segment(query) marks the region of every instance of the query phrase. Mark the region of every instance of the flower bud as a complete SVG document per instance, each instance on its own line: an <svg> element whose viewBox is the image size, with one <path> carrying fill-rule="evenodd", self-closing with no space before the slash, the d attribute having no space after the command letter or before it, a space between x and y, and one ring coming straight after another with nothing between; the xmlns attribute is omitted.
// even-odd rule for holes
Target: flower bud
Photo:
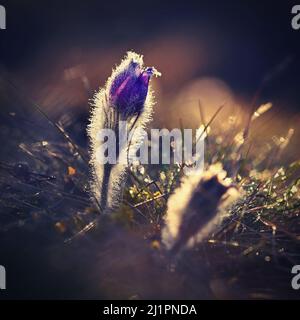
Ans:
<svg viewBox="0 0 300 320"><path fill-rule="evenodd" d="M142 56L136 54L130 51L117 69L114 71L110 80L109 89L109 96L110 104L118 110L123 116L130 116L142 112L147 97L149 86L149 81L153 75L161 75L153 68L144 68L143 63Z"/></svg>

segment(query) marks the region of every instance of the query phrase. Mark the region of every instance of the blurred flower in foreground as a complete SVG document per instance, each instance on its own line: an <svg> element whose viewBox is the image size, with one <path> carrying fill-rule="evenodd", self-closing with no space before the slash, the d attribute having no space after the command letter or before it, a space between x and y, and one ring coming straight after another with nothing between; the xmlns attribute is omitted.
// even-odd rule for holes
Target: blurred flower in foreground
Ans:
<svg viewBox="0 0 300 320"><path fill-rule="evenodd" d="M238 193L236 189L231 186L229 179L225 180L226 174L220 165L213 165L202 175L197 175L186 177L183 181L180 187L176 189L174 194L169 198L167 215L165 221L166 224L162 235L164 243L171 253L171 255L176 255L180 250L194 242L200 241L210 233L214 227L219 221L225 208L237 197Z"/></svg>

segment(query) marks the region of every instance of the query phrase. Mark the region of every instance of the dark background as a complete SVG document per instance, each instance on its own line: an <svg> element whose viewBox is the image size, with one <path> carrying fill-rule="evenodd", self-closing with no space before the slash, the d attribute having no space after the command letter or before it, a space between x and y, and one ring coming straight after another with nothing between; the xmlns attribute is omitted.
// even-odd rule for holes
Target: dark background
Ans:
<svg viewBox="0 0 300 320"><path fill-rule="evenodd" d="M39 86L52 79L55 83L58 78L53 67L59 65L66 68L90 58L91 52L95 52L92 69L101 64L103 72L90 76L93 89L98 87L108 75L112 64L117 63L127 49L139 50L144 49L143 53L147 59L145 48L160 51L160 55L154 55L149 64L156 64L166 76L162 81L164 93L173 92L189 79L201 76L213 76L222 79L235 91L250 98L264 77L274 67L287 59L291 62L279 79L275 79L271 89L265 91L265 95L285 102L285 108L297 110L300 93L298 89L300 31L293 30L291 26L291 8L297 1L155 1L36 1L32 0L22 1L0 1L7 8L7 30L0 32L0 63L5 70L19 77L22 85L31 89L35 92L40 90ZM181 61L172 58L173 65L168 65L168 56L174 56L174 46L165 45L161 47L163 36L184 39L191 44L190 52L197 42L201 43L201 51L205 57L205 63L194 61L193 65L182 78L175 73L171 89L168 77L170 69L180 68ZM105 57L112 56L108 64L104 63L102 55L105 51ZM178 51L182 49L178 44Z"/></svg>

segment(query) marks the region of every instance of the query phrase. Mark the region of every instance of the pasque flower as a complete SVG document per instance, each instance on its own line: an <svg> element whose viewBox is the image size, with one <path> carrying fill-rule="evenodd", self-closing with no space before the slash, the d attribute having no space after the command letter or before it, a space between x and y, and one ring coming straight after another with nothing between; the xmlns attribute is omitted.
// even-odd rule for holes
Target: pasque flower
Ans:
<svg viewBox="0 0 300 320"><path fill-rule="evenodd" d="M143 110L145 102L147 97L150 79L154 75L161 75L154 67L143 68L143 64L142 57L131 52L130 51L119 67L114 71L112 76L109 81L108 89L109 101L112 107L114 107L124 116L130 116L141 113Z"/></svg>
<svg viewBox="0 0 300 320"><path fill-rule="evenodd" d="M104 87L99 90L95 95L92 105L90 124L88 128L88 133L90 138L92 178L91 189L95 198L98 200L99 207L105 212L109 212L120 204L124 182L126 177L126 171L128 164L118 162L114 164L109 163L101 164L97 158L97 152L102 148L103 142L99 140L99 133L104 129L109 129L114 131L116 138L116 158L128 159L130 152L137 150L142 143L144 138L137 128L141 128L145 129L151 118L153 110L153 95L150 85L150 80L153 75L160 75L154 67L144 67L142 56L133 52L128 52L119 65L113 70ZM120 127L121 122L125 122L127 133L130 140L125 139L125 141L119 145Z"/></svg>
<svg viewBox="0 0 300 320"><path fill-rule="evenodd" d="M184 179L180 187L176 189L173 195L169 197L167 215L165 219L166 224L163 233L163 241L170 252L172 256L176 255L190 243L203 240L213 229L220 220L222 211L237 197L238 193L224 178L227 174L218 166L211 166L208 170L201 175L189 176ZM222 196L227 195L226 201Z"/></svg>

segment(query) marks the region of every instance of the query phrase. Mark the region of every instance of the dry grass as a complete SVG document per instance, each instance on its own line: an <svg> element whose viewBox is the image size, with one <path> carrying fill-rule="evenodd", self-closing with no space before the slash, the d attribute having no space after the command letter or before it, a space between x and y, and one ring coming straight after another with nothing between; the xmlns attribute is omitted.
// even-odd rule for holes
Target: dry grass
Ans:
<svg viewBox="0 0 300 320"><path fill-rule="evenodd" d="M35 106L10 85L6 91L1 93L1 123L0 132L3 145L0 167L1 212L0 219L1 259L14 271L20 271L20 264L24 264L27 281L20 279L10 297L107 298L143 299L160 298L263 298L297 298L296 292L291 289L291 266L300 263L299 184L300 161L282 165L285 151L294 131L290 130L286 137L275 137L265 145L255 145L255 132L249 134L253 120L261 114L262 108L249 116L249 122L242 124L235 123L234 117L229 118L222 128L209 130L206 153L206 166L221 163L232 182L243 191L243 195L231 208L226 219L206 239L187 250L174 262L169 259L161 240L161 233L167 208L168 197L180 183L183 174L182 166L174 165L169 166L155 165L132 167L129 171L129 176L120 208L109 217L103 217L94 199L90 198L89 187L88 147L81 131L85 124L78 121L76 116L63 115L63 119L53 122ZM38 280L46 287L42 290L31 283ZM59 291L52 284L53 278L60 281ZM24 283L28 285L28 291L21 290ZM212 123L204 124L207 132Z"/></svg>

